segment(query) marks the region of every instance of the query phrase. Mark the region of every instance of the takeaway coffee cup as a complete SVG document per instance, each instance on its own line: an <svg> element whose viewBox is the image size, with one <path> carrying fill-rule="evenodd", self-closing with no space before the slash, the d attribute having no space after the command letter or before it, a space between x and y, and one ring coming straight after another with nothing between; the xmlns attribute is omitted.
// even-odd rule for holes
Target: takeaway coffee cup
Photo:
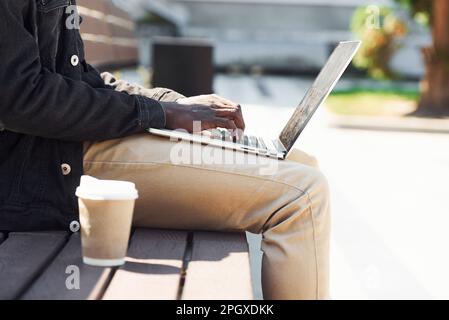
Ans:
<svg viewBox="0 0 449 320"><path fill-rule="evenodd" d="M84 264L106 267L111 266L118 266L124 264L129 240L135 201L139 197L134 183L122 181L101 180L88 176L82 176L80 186L76 189L76 194L79 200L79 209L81 228L81 235L83 259Z"/></svg>

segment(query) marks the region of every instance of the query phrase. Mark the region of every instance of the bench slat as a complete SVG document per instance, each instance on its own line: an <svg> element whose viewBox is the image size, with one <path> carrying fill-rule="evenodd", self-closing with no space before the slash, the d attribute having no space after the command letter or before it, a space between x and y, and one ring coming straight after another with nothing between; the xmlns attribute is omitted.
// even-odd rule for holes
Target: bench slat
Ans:
<svg viewBox="0 0 449 320"><path fill-rule="evenodd" d="M67 233L11 233L4 243L0 247L0 300L17 299L39 274L50 262L64 244L67 238Z"/></svg>
<svg viewBox="0 0 449 320"><path fill-rule="evenodd" d="M6 234L0 232L0 245L6 238Z"/></svg>
<svg viewBox="0 0 449 320"><path fill-rule="evenodd" d="M184 255L187 243L187 233L179 231L169 231L137 229L132 237L129 250L126 264L117 270L103 298L107 300L110 299L120 299L173 300L177 298Z"/></svg>
<svg viewBox="0 0 449 320"><path fill-rule="evenodd" d="M109 268L94 267L86 265L82 262L81 241L79 233L72 235L69 241L63 249L44 272L22 298L26 300L51 300L55 299L62 300L92 300L100 298L109 282L112 275L113 270ZM67 288L66 282L68 282L69 288Z"/></svg>
<svg viewBox="0 0 449 320"><path fill-rule="evenodd" d="M214 299L225 300L234 299L249 300L253 299L249 258L249 250L245 234L199 232L194 234L193 239L192 257L188 264L187 273L182 298L184 300Z"/></svg>

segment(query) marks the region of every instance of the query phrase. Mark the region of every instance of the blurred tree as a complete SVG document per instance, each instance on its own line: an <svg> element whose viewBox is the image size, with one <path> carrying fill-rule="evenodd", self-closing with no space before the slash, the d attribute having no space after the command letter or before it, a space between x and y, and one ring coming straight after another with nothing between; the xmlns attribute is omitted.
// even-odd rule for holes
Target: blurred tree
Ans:
<svg viewBox="0 0 449 320"><path fill-rule="evenodd" d="M354 60L354 64L358 67L366 70L370 76L376 79L389 79L397 77L391 69L389 63L393 55L400 48L397 39L405 35L407 31L406 24L394 14L393 10L387 7L369 6L358 8L355 12L351 24L351 29L362 41L362 45Z"/></svg>
<svg viewBox="0 0 449 320"><path fill-rule="evenodd" d="M174 24L168 20L161 16L155 13L148 10L147 9L140 19L137 20L137 23L142 24L158 25L173 26L174 28Z"/></svg>
<svg viewBox="0 0 449 320"><path fill-rule="evenodd" d="M422 50L426 67L426 71L425 76L422 82L422 94L417 113L421 115L442 116L449 115L449 0L395 0L399 3L407 7L418 22L425 23L429 25L432 31L433 43L430 47L423 48Z"/></svg>
<svg viewBox="0 0 449 320"><path fill-rule="evenodd" d="M417 22L428 26L431 30L433 41L432 45L422 49L426 70L421 87L422 93L416 115L431 116L449 116L449 0L394 0L406 8ZM403 22L395 16L391 9L379 7L377 13L370 12L369 6L356 10L352 23L352 29L365 43L355 61L356 65L367 70L369 74L375 78L391 78L395 76L389 68L388 63L394 52L398 49L397 38L403 36L407 31L403 26ZM378 24L373 24L370 20L377 15Z"/></svg>

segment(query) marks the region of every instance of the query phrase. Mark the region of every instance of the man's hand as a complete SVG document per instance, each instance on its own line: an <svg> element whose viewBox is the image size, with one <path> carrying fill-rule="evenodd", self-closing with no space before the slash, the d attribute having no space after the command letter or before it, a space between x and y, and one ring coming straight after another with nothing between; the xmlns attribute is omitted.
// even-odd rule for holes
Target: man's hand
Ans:
<svg viewBox="0 0 449 320"><path fill-rule="evenodd" d="M201 130L205 130L214 129L218 127L224 128L235 131L238 129L242 131L245 129L245 125L240 105L232 102L216 95L202 95L193 97L180 99L175 103L161 102L165 110L166 116L166 128L174 130L183 129L193 133L193 122L201 122Z"/></svg>

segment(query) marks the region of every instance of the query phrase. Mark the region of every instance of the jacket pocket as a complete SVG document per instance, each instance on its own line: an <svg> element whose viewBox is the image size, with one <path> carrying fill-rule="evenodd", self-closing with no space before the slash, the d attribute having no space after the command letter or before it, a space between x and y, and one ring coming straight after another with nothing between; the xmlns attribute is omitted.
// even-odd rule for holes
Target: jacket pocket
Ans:
<svg viewBox="0 0 449 320"><path fill-rule="evenodd" d="M70 0L38 0L38 11L45 13L49 13L50 11L68 6L70 4Z"/></svg>
<svg viewBox="0 0 449 320"><path fill-rule="evenodd" d="M38 40L41 62L43 66L53 72L56 72L56 57L59 49L62 34L64 26L65 8L70 4L70 0L38 0L37 13L37 26Z"/></svg>

